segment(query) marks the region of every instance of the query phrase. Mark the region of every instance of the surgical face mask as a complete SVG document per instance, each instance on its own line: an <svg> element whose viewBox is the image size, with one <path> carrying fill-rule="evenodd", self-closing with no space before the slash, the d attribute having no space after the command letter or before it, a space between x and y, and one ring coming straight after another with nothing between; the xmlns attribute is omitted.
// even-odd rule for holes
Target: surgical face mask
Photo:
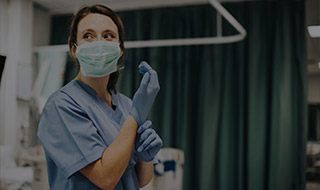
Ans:
<svg viewBox="0 0 320 190"><path fill-rule="evenodd" d="M117 63L120 56L120 48L118 42L102 41L96 41L87 43L77 46L76 54L78 59L80 63L81 70L84 76L91 77L102 77L117 71Z"/></svg>

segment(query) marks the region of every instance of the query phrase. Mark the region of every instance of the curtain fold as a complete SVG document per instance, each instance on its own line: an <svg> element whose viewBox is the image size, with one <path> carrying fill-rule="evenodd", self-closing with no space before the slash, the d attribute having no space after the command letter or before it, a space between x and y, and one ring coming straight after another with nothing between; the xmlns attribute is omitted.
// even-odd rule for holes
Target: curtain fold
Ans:
<svg viewBox="0 0 320 190"><path fill-rule="evenodd" d="M164 140L164 145L181 149L185 152L184 177L184 189L255 190L285 190L304 189L305 168L306 116L306 69L304 5L303 0L293 2L248 2L223 4L246 29L248 34L244 41L232 44L131 49L127 51L126 69L122 73L119 85L120 90L131 98L139 85L140 77L137 71L137 66L142 59L148 61L158 72L161 88L149 118L153 121L153 126ZM216 35L216 11L209 5L194 6L122 12L120 14L126 28L126 40L139 40L212 36ZM230 24L223 20L223 35L236 33Z"/></svg>

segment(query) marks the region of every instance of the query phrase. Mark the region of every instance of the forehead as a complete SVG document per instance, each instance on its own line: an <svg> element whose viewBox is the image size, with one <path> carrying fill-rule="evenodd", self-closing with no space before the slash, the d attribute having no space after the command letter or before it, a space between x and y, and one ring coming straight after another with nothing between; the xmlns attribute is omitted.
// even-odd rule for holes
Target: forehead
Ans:
<svg viewBox="0 0 320 190"><path fill-rule="evenodd" d="M116 25L111 18L105 15L96 13L92 13L88 15L81 19L78 25L78 32L80 32L80 33L85 30L90 29L98 32L101 31L107 30L111 30L117 33L118 33L118 29Z"/></svg>

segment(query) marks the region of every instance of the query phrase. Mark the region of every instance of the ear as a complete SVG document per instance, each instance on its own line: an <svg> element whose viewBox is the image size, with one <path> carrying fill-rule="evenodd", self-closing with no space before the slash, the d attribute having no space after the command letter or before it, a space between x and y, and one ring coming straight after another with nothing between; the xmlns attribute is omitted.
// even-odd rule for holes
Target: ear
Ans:
<svg viewBox="0 0 320 190"><path fill-rule="evenodd" d="M76 52L76 48L74 44L72 44L71 50L71 54L73 58L77 59L76 53L74 52Z"/></svg>
<svg viewBox="0 0 320 190"><path fill-rule="evenodd" d="M120 54L120 58L123 54L123 50L121 48Z"/></svg>

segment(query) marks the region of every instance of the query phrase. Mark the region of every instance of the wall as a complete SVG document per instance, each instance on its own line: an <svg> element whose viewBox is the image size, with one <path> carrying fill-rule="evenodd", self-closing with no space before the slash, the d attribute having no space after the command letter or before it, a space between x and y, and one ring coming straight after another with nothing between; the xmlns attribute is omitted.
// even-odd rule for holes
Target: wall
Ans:
<svg viewBox="0 0 320 190"><path fill-rule="evenodd" d="M51 22L51 16L48 10L36 4L34 4L34 9L33 18L34 22L33 27L33 46L35 47L40 46L44 46L49 45L50 40Z"/></svg>
<svg viewBox="0 0 320 190"><path fill-rule="evenodd" d="M311 104L320 104L320 75L309 75L308 80L308 103Z"/></svg>

